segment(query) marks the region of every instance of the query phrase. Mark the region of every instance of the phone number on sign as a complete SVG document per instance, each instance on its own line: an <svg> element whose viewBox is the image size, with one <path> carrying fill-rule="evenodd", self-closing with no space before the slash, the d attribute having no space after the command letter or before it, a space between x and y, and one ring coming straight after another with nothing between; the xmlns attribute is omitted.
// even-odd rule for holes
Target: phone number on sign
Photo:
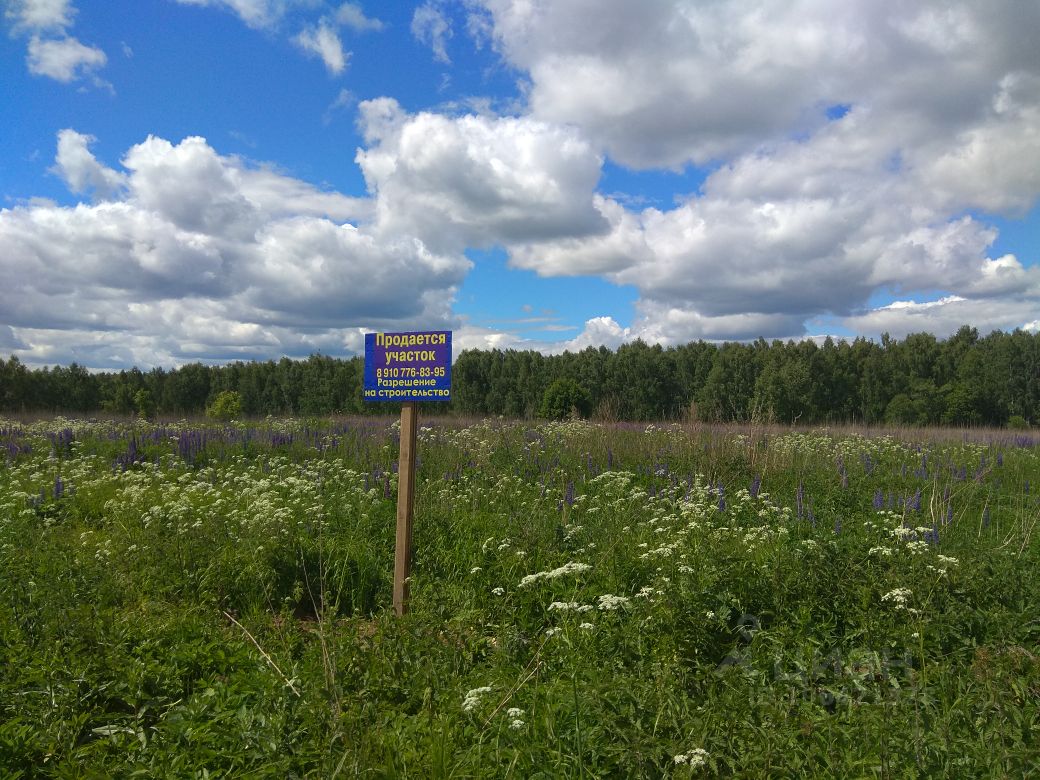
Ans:
<svg viewBox="0 0 1040 780"><path fill-rule="evenodd" d="M386 379L418 378L435 377L443 377L447 374L444 366L423 366L421 367L408 367L376 368L376 374L377 382Z"/></svg>

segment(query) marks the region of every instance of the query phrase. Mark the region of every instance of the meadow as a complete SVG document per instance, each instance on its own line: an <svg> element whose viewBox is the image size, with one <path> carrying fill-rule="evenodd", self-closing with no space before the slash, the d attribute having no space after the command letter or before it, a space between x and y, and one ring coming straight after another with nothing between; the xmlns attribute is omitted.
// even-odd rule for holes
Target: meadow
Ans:
<svg viewBox="0 0 1040 780"><path fill-rule="evenodd" d="M398 443L393 419L274 419L226 424L56 420L0 423L0 772L1 777L881 777L1019 777L1040 771L1040 499L1040 441L1024 431L898 432L507 421L421 421L411 612L398 619L391 607Z"/></svg>

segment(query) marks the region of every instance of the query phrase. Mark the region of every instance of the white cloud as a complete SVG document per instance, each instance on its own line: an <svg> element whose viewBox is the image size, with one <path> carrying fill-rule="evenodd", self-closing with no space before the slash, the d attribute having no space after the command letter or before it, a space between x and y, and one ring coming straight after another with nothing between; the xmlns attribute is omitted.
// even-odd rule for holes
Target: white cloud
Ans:
<svg viewBox="0 0 1040 780"><path fill-rule="evenodd" d="M384 28L383 22L378 19L367 17L359 4L347 2L341 5L336 14L337 22L357 32L379 31Z"/></svg>
<svg viewBox="0 0 1040 780"><path fill-rule="evenodd" d="M450 20L438 3L428 1L414 11L411 26L411 32L416 39L431 49L436 61L449 65L451 61L447 51L447 41L453 37L453 30Z"/></svg>
<svg viewBox="0 0 1040 780"><path fill-rule="evenodd" d="M350 54L344 52L342 43L335 29L323 20L318 26L304 29L292 40L295 44L308 53L314 54L321 58L329 72L334 75L339 75L345 70Z"/></svg>
<svg viewBox="0 0 1040 780"><path fill-rule="evenodd" d="M100 198L107 198L118 192L125 184L125 176L100 164L87 147L96 139L92 136L82 134L70 129L59 131L55 170L65 181L71 192L81 194L93 190Z"/></svg>
<svg viewBox="0 0 1040 780"><path fill-rule="evenodd" d="M101 68L107 63L107 57L101 49L85 45L72 36L59 39L44 39L34 36L29 40L27 59L28 68L31 73L48 77L64 83L68 83L88 75Z"/></svg>
<svg viewBox="0 0 1040 780"><path fill-rule="evenodd" d="M1007 73L1038 71L1032 31L1040 27L1040 5L1000 0L982 6L969 0L897 4L858 0L837 5L823 0L694 2L690 0L650 0L636 4L623 0L563 0L537 4L524 0L482 0L492 18L496 45L510 63L526 72L530 80L529 106L536 117L579 126L615 159L634 166L679 166L690 161L700 164L742 153L822 125L826 107L839 103L913 115L946 135L975 121L989 109L995 83Z"/></svg>
<svg viewBox="0 0 1040 780"><path fill-rule="evenodd" d="M652 341L800 336L805 322L821 315L854 316L877 292L904 296L941 291L970 300L1033 300L1040 272L1024 258L988 256L997 232L986 224L985 212L1017 215L1029 210L1040 194L1040 62L1025 30L1040 23L1040 7L1001 1L983 9L972 3L892 4L800 2L713 3L655 0L637 6L614 0L597 4L596 13L580 0L544 4L505 0L486 0L498 49L531 80L527 92L530 116L575 128L581 137L622 164L643 167L714 164L698 193L671 209L629 210L623 197L594 196L593 205L611 226L609 233L510 243L511 264L549 275L596 274L639 289L639 316L631 331ZM921 317L938 316L937 309L923 309ZM843 109L829 116L825 110L838 103Z"/></svg>
<svg viewBox="0 0 1040 780"><path fill-rule="evenodd" d="M549 350L557 353L565 351L579 352L589 347L596 347L605 346L610 349L614 349L633 338L632 331L619 325L612 317L602 316L587 320L581 333L573 339L551 345Z"/></svg>
<svg viewBox="0 0 1040 780"><path fill-rule="evenodd" d="M605 232L610 226L592 204L592 195L600 174L601 160L575 131L525 118L493 118L469 115L454 118L426 112L408 116L394 100L384 99L360 103L361 127L369 147L358 151L356 158L376 202L378 229L386 235L419 235L431 246L460 251L467 246L487 246L530 238L549 238Z"/></svg>
<svg viewBox="0 0 1040 780"><path fill-rule="evenodd" d="M339 91L337 96L329 105L326 109L323 115L323 124L328 125L337 113L353 105L355 101L355 97L350 90L344 88Z"/></svg>
<svg viewBox="0 0 1040 780"><path fill-rule="evenodd" d="M1017 296L995 299L968 299L957 296L948 296L938 300L919 303L913 300L895 302L843 320L844 325L858 332L878 333L887 332L895 338L904 338L908 333L929 332L941 337L952 335L964 324L970 324L983 332L994 330L1035 329L1037 323L1030 321L1040 309L1040 289L1029 296Z"/></svg>
<svg viewBox="0 0 1040 780"><path fill-rule="evenodd" d="M991 112L981 121L958 134L945 150L922 162L921 184L942 196L950 208L971 207L994 213L1025 213L1035 201L1040 190L1040 72L1028 74L1016 71L1002 78L993 99Z"/></svg>
<svg viewBox="0 0 1040 780"><path fill-rule="evenodd" d="M61 31L71 25L75 10L71 5L70 0L10 0L6 16L13 21L16 29L26 29L34 31L55 30Z"/></svg>
<svg viewBox="0 0 1040 780"><path fill-rule="evenodd" d="M98 203L64 207L39 201L0 212L0 309L10 333L4 339L28 344L18 354L38 362L75 359L90 366L126 363L171 365L203 357L223 359L340 352L357 342L361 327L451 326L454 291L471 265L461 254L432 252L418 237L382 237L365 222L371 205L215 152L202 138L188 138L177 144L153 136L128 150L122 161L125 173L104 167L86 148L90 138L70 130L59 135L58 169L73 188L94 187Z"/></svg>
<svg viewBox="0 0 1040 780"><path fill-rule="evenodd" d="M94 74L107 63L107 56L100 48L86 45L67 33L77 12L69 0L10 0L6 15L13 23L13 32L17 34L29 34L26 62L30 73L51 78L63 83L68 83L87 77L92 77L96 86L112 87ZM48 37L40 37L45 32Z"/></svg>
<svg viewBox="0 0 1040 780"><path fill-rule="evenodd" d="M280 20L288 7L293 4L292 0L176 0L183 5L187 5L224 8L234 13L250 27L259 28L272 26Z"/></svg>

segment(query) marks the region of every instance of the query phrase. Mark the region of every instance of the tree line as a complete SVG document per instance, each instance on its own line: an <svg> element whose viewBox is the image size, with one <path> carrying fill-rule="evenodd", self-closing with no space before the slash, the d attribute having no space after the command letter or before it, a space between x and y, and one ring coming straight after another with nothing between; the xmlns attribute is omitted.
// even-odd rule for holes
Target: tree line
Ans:
<svg viewBox="0 0 1040 780"><path fill-rule="evenodd" d="M556 416L567 411L613 420L696 419L726 421L758 420L785 423L832 423L1023 426L1040 422L1040 333L995 331L984 337L966 325L946 340L921 332L897 341L884 334L880 340L771 341L712 343L699 341L668 348L636 341L612 350L602 347L554 355L514 350L465 350L453 364L451 404L426 404L426 411L515 417ZM170 370L91 372L80 366L29 369L15 357L0 360L0 412L71 412L187 416L201 414L223 393L236 393L243 416L387 413L398 407L362 401L363 360L314 355L306 359L208 365L194 363Z"/></svg>

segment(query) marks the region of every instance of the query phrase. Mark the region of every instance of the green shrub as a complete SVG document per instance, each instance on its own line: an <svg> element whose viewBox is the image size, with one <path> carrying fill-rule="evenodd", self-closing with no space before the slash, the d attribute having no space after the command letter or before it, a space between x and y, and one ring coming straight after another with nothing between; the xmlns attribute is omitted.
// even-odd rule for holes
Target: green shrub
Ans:
<svg viewBox="0 0 1040 780"><path fill-rule="evenodd" d="M242 405L241 397L238 392L232 391L221 391L216 397L211 405L207 408L206 413L208 417L225 422L236 418L241 415Z"/></svg>
<svg viewBox="0 0 1040 780"><path fill-rule="evenodd" d="M543 397L539 416L550 419L563 419L569 417L584 417L588 415L589 409L589 398L585 389L572 379L565 378L554 381L547 389Z"/></svg>

